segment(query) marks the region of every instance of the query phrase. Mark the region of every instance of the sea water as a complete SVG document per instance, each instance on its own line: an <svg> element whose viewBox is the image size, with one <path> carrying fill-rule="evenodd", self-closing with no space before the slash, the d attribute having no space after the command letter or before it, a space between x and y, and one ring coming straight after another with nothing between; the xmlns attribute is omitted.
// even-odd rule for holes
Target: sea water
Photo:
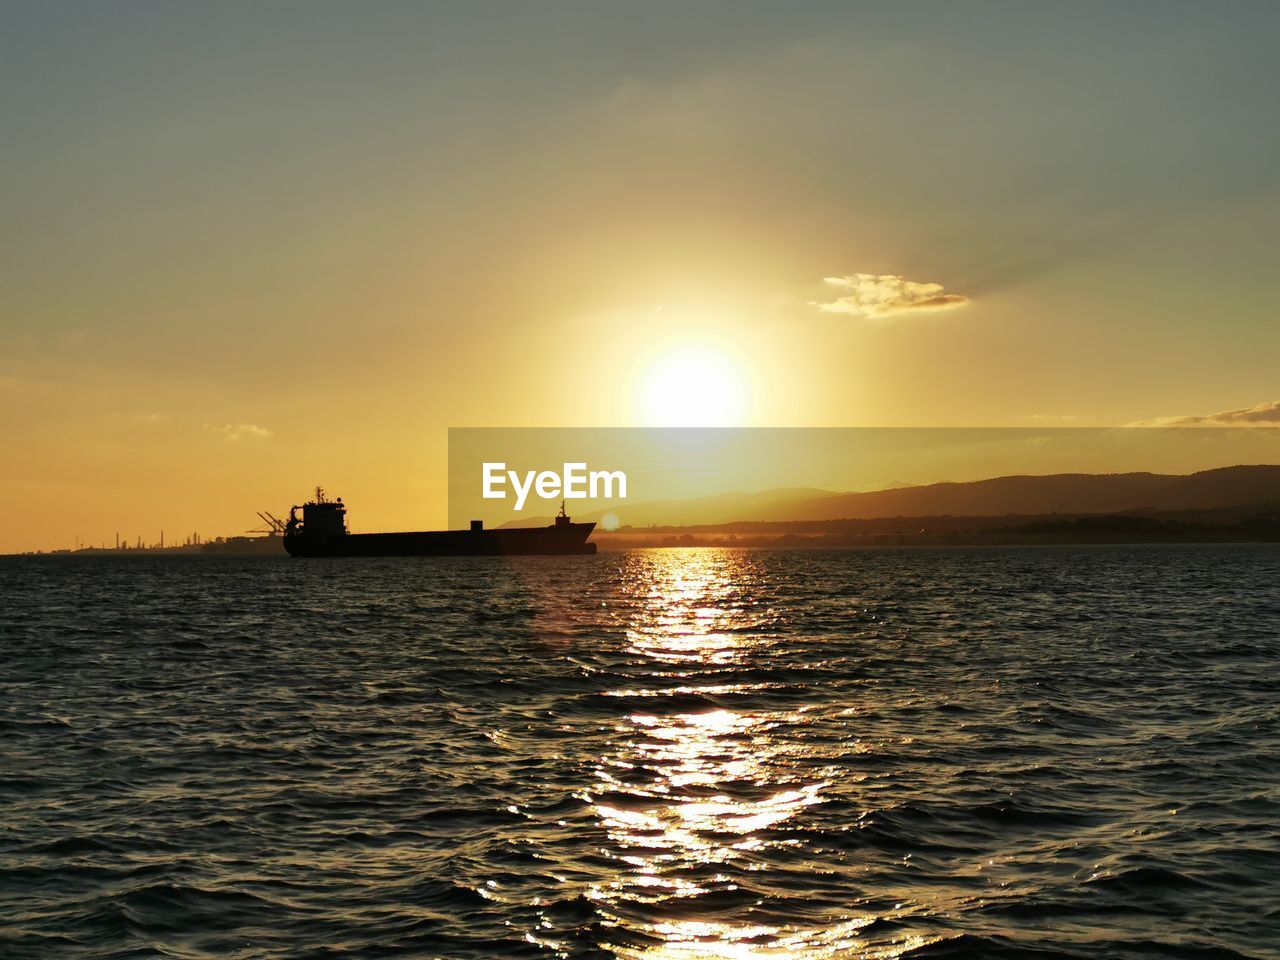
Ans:
<svg viewBox="0 0 1280 960"><path fill-rule="evenodd" d="M56 557L0 559L0 957L113 957L767 958L1016 957L1053 958L1280 958L1280 550L1271 545L798 552L664 550L565 558L358 560L174 557Z"/></svg>

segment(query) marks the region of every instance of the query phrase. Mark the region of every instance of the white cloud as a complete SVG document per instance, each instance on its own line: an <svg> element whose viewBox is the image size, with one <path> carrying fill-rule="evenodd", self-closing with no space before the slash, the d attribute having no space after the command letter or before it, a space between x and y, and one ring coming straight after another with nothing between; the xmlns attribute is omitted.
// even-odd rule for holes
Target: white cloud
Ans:
<svg viewBox="0 0 1280 960"><path fill-rule="evenodd" d="M1263 402L1251 408L1243 408L1205 415L1196 415L1165 417L1130 424L1130 426L1227 426L1237 427L1244 426L1280 427L1280 401Z"/></svg>
<svg viewBox="0 0 1280 960"><path fill-rule="evenodd" d="M897 275L878 275L859 273L846 276L824 278L825 283L844 292L834 300L812 302L821 312L838 313L867 318L882 318L905 313L954 309L969 303L969 298L959 294L945 293L942 284L911 281Z"/></svg>
<svg viewBox="0 0 1280 960"><path fill-rule="evenodd" d="M270 438L273 434L272 430L253 424L236 424L214 425L205 423L205 429L209 432L220 436L228 442L239 442L246 439L253 440L264 440Z"/></svg>

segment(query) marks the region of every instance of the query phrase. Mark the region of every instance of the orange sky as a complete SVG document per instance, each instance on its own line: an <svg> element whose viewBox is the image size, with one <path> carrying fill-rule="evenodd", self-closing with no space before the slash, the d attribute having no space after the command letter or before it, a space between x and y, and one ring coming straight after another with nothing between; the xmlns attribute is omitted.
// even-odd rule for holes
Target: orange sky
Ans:
<svg viewBox="0 0 1280 960"><path fill-rule="evenodd" d="M34 6L15 13L1 41L0 84L11 146L0 182L7 226L0 266L0 493L8 507L0 553L188 531L230 535L255 524L255 509L285 510L318 482L358 503L365 528L428 527L444 523L446 430L451 426L617 426L677 423L788 426L1108 425L1259 408L1223 422L1274 422L1280 333L1269 288L1278 192L1271 11L1254 7L1225 22L1206 9L1163 18L1113 10L1104 32L1083 7L1028 12L1019 4L957 14L954 7L720 6L632 8L406 8L85 8L76 19Z"/></svg>

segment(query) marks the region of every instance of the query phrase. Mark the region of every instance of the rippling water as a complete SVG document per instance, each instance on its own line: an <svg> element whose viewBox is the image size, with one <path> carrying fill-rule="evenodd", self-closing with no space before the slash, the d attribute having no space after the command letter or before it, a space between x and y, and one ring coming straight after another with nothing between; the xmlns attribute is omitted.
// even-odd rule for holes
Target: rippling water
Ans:
<svg viewBox="0 0 1280 960"><path fill-rule="evenodd" d="M1280 550L1236 547L820 552L649 551L599 557L372 561L179 558L52 558L0 560L0 957L619 957L634 960L993 957L1280 957Z"/></svg>

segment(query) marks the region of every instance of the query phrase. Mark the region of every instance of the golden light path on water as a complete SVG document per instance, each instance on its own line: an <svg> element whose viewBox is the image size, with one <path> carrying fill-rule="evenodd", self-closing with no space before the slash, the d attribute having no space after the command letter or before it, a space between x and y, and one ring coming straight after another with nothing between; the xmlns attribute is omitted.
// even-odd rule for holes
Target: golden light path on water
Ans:
<svg viewBox="0 0 1280 960"><path fill-rule="evenodd" d="M620 731L620 751L600 759L593 807L623 867L613 881L592 891L591 897L624 927L640 935L644 945L612 944L610 949L629 960L786 960L896 956L932 938L914 938L872 946L858 937L878 917L847 915L823 927L804 927L754 921L750 917L760 897L733 897L740 888L718 868L747 860L749 870L768 871L767 847L799 844L798 840L777 838L778 829L792 825L811 805L822 804L832 771L809 757L803 740L806 709L708 709L665 713L660 708L669 697L711 696L728 699L766 685L698 683L722 671L752 670L772 639L751 628L762 616L753 606L740 552L671 550L647 552L639 562L645 564L641 600L627 634L632 653L651 660L655 677L685 677L684 685L650 690L621 689L614 695L653 698L655 710L629 714Z"/></svg>

